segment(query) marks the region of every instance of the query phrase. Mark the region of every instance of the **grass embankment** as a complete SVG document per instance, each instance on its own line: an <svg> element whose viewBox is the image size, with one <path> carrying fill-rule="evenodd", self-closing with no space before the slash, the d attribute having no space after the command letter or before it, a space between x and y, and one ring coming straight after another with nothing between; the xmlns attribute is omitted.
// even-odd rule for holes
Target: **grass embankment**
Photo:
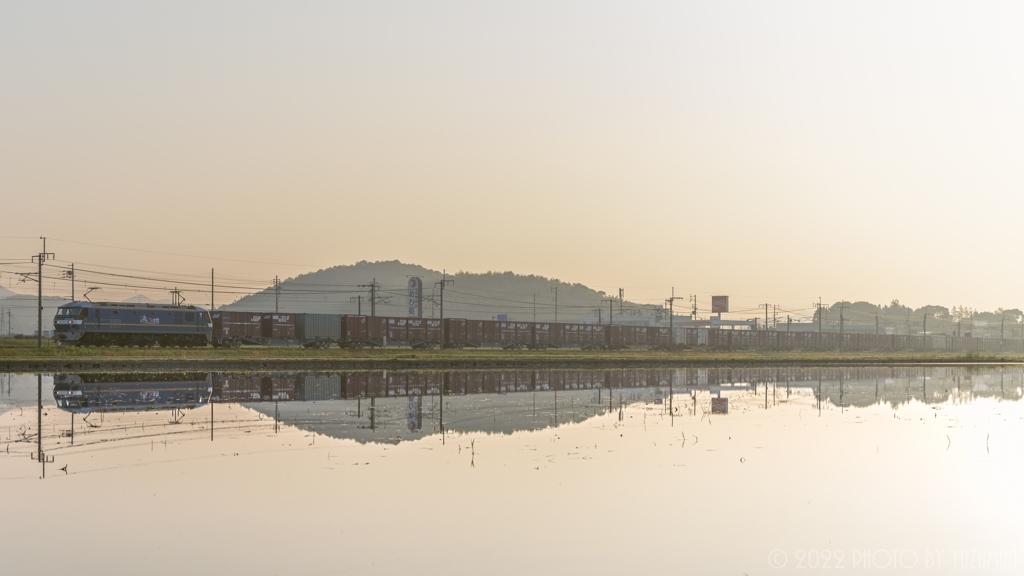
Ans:
<svg viewBox="0 0 1024 576"><path fill-rule="evenodd" d="M339 349L315 350L296 347L264 347L248 346L236 349L201 348L195 349L163 348L145 348L59 347L45 340L43 348L37 348L35 340L0 339L0 360L92 360L100 362L130 360L199 361L232 361L236 362L273 360L352 361L469 362L558 362L663 363L691 364L705 362L718 364L732 360L749 364L761 362L774 364L820 362L826 363L847 362L855 363L876 362L1023 362L1024 354L1004 353L959 353L932 351L871 351L855 352L833 351L779 351L687 349L675 351L629 350L599 351L561 350L502 350L498 349L434 350L420 350L396 348L352 350Z"/></svg>

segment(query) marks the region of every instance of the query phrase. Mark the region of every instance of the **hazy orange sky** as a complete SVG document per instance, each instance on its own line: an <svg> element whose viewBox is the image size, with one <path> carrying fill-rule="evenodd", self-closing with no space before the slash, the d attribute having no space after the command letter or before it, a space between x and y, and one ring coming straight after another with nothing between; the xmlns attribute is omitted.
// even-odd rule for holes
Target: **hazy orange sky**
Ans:
<svg viewBox="0 0 1024 576"><path fill-rule="evenodd" d="M437 269L537 273L653 302L675 293L731 294L736 308L770 302L806 309L816 298L1022 308L1024 275L1014 258L1024 237L1021 160L1024 156L1024 12L1020 3L862 2L561 3L385 2L5 3L0 10L0 205L3 209L0 259L24 258L39 251L38 235L59 239L47 245L61 261L176 274L208 274L211 265L226 276L267 279L360 260L398 259ZM222 258L210 260L88 246L67 241ZM48 284L46 293L65 294L67 289Z"/></svg>

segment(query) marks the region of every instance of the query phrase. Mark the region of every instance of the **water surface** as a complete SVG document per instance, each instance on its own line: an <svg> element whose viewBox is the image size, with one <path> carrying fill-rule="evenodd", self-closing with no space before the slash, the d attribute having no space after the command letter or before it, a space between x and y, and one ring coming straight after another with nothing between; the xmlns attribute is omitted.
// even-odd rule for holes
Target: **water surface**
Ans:
<svg viewBox="0 0 1024 576"><path fill-rule="evenodd" d="M557 371L413 373L76 374L0 376L0 483L8 527L0 544L0 560L10 574L311 574L415 572L421 574L623 574L849 572L1020 574L1024 410L1020 401L1024 375L1020 368L894 368L567 372Z"/></svg>

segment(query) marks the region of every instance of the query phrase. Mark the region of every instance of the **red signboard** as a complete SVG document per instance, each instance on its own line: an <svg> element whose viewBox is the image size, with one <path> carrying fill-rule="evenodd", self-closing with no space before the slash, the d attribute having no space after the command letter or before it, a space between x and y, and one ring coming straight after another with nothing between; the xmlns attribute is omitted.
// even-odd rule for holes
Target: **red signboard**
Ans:
<svg viewBox="0 0 1024 576"><path fill-rule="evenodd" d="M729 313L729 296L712 296L712 313Z"/></svg>

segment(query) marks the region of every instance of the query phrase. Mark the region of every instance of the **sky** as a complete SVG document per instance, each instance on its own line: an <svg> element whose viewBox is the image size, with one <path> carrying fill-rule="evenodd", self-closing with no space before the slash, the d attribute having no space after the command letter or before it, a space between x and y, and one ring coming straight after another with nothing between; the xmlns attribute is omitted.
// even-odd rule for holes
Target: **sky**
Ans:
<svg viewBox="0 0 1024 576"><path fill-rule="evenodd" d="M1024 6L1019 3L879 2L331 2L273 3L248 1L208 3L7 3L0 7L0 175L0 263L40 252L42 235L59 263L190 278L219 274L256 284L338 264L395 259L437 269L540 274L655 303L675 294L730 294L737 309L768 302L805 310L819 298L968 306L985 309L1024 307L1024 273L1013 258L1024 235L1021 162L1024 157ZM0 285L20 289L9 272L0 272ZM55 281L44 292L63 295L69 290Z"/></svg>

